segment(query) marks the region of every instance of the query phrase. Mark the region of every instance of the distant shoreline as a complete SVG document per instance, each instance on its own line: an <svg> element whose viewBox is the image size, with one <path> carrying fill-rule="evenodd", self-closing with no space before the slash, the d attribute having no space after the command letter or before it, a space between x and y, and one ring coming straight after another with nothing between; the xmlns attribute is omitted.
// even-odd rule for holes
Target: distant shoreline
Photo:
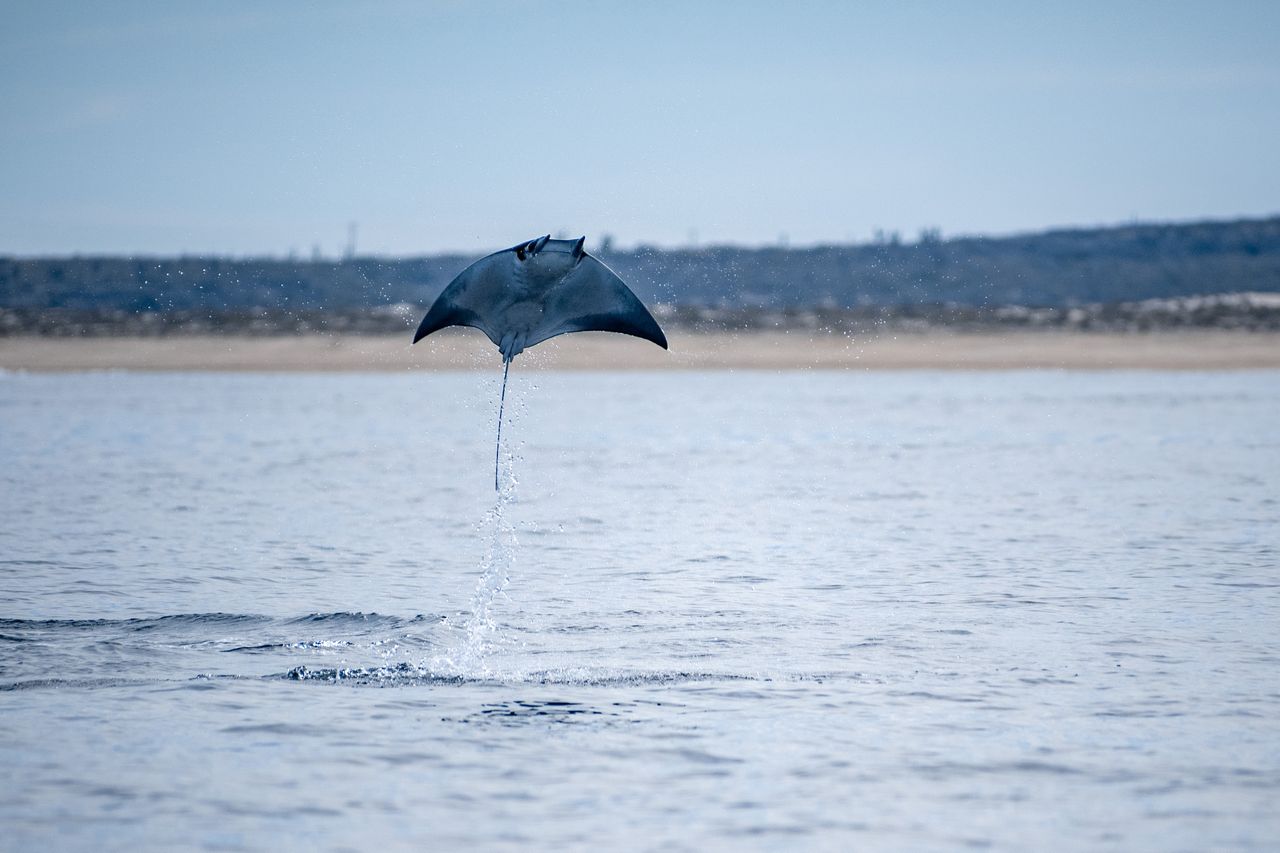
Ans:
<svg viewBox="0 0 1280 853"><path fill-rule="evenodd" d="M1215 370L1280 369L1280 333L1201 330L1119 333L1048 331L964 332L935 331L840 335L802 332L674 332L669 353L638 339L601 333L576 334L551 340L521 355L516 362L523 369L590 370L801 370L805 369L948 370L1081 369ZM266 337L224 336L56 338L31 336L0 337L0 370L52 372L103 370L304 372L494 370L501 364L496 350L480 333L469 330L433 336L412 347L408 335L307 335Z"/></svg>
<svg viewBox="0 0 1280 853"><path fill-rule="evenodd" d="M645 305L695 313L715 305L711 313L762 313L809 312L876 316L881 308L904 318L915 308L988 317L1004 306L1029 306L1051 324L1075 308L1091 313L1088 306L1172 300L1250 291L1280 294L1280 215L1234 219L1116 224L992 235L952 236L926 231L914 241L889 233L870 243L842 243L796 247L720 245L621 248L592 241L587 248L619 274ZM420 315L452 279L474 260L511 242L486 249L411 257L279 258L200 255L15 257L0 255L0 309L67 312L103 310L150 317L188 311L197 320L221 313L228 322L259 323L264 312L286 315L265 322L289 324L295 315L385 311L403 305Z"/></svg>

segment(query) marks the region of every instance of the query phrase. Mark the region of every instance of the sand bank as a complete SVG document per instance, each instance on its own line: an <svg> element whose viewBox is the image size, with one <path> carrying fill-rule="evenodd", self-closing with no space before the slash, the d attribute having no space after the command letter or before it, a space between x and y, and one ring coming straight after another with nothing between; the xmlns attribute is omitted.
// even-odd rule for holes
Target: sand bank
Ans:
<svg viewBox="0 0 1280 853"><path fill-rule="evenodd" d="M777 332L672 334L670 352L627 336L593 333L566 336L545 343L519 357L521 369L607 370L614 369L975 369L988 370L1042 368L1077 369L1197 369L1212 370L1280 368L1280 334L1201 330L1131 334L1042 331L993 333L931 332L848 337ZM365 336L98 338L65 339L30 337L0 338L0 369L37 371L122 370L336 371L366 371L494 369L500 362L496 350L480 333L460 332L435 335L412 347L407 336Z"/></svg>

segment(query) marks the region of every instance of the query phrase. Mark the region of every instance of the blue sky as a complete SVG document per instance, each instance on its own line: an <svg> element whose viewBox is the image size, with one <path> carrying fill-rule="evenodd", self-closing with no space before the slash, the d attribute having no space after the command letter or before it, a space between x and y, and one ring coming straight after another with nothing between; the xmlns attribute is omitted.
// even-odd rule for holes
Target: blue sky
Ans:
<svg viewBox="0 0 1280 853"><path fill-rule="evenodd" d="M358 3L97 3L7 2L0 31L0 253L229 254L339 253L354 220L361 253L476 252L550 231L634 243L807 244L869 239L875 230L1003 233L1071 225L1280 213L1280 4L1274 3Z"/></svg>

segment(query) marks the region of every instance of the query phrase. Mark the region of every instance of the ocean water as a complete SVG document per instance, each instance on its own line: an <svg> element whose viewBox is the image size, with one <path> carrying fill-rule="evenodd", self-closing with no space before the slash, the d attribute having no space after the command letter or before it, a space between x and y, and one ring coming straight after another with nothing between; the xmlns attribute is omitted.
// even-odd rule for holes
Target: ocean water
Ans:
<svg viewBox="0 0 1280 853"><path fill-rule="evenodd" d="M901 372L531 373L515 367L509 394L502 495L492 489L498 375L4 374L0 383L0 848L15 850L727 849L1264 850L1280 847L1280 373Z"/></svg>

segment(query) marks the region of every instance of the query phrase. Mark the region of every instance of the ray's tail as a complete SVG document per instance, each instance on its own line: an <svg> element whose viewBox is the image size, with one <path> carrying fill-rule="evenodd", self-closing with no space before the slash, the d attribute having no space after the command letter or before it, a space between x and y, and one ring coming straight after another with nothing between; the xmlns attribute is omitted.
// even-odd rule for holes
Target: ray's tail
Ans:
<svg viewBox="0 0 1280 853"><path fill-rule="evenodd" d="M501 438L506 389L510 363L510 359L504 359L504 371L501 389L497 428L497 435L495 451L495 491L501 492L499 474L500 470Z"/></svg>

